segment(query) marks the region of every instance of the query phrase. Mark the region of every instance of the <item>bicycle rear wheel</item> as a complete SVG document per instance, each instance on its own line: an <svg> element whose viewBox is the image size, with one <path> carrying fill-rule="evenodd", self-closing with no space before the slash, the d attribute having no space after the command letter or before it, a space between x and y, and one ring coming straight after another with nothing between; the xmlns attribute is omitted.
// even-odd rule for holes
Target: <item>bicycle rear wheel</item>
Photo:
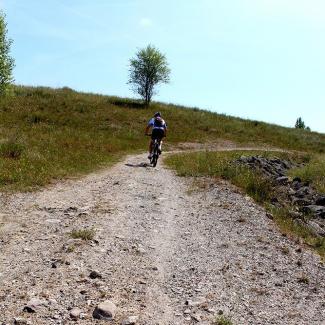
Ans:
<svg viewBox="0 0 325 325"><path fill-rule="evenodd" d="M152 164L153 167L156 167L158 159L158 156L155 154L154 153L152 160L151 164Z"/></svg>
<svg viewBox="0 0 325 325"><path fill-rule="evenodd" d="M159 145L157 141L154 146L153 155L151 161L152 166L155 167L156 167L159 156L158 149L159 151Z"/></svg>

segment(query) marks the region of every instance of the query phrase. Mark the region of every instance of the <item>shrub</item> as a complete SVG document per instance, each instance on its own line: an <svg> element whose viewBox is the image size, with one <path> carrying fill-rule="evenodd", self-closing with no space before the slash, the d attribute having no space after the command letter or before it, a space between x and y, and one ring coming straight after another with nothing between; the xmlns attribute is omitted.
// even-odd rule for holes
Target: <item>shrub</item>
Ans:
<svg viewBox="0 0 325 325"><path fill-rule="evenodd" d="M230 320L231 319L225 316L218 316L215 322L215 325L233 325L233 322Z"/></svg>
<svg viewBox="0 0 325 325"><path fill-rule="evenodd" d="M273 192L272 185L268 180L264 178L260 175L257 175L249 171L246 184L242 184L244 187L247 193L254 198L257 202L262 203L266 201L270 200L271 197Z"/></svg>
<svg viewBox="0 0 325 325"><path fill-rule="evenodd" d="M33 113L35 114L31 114L28 118L28 122L32 124L37 124L41 122L42 122L43 118L42 117L39 113Z"/></svg>
<svg viewBox="0 0 325 325"><path fill-rule="evenodd" d="M91 240L94 238L95 234L95 230L92 228L88 229L85 229L73 230L70 234L72 238L77 239L81 239L86 241Z"/></svg>
<svg viewBox="0 0 325 325"><path fill-rule="evenodd" d="M65 93L74 93L75 92L72 88L65 86L66 87L62 87L60 90Z"/></svg>
<svg viewBox="0 0 325 325"><path fill-rule="evenodd" d="M4 158L9 158L16 159L20 158L21 155L24 149L23 145L14 140L8 140L0 144L0 156Z"/></svg>
<svg viewBox="0 0 325 325"><path fill-rule="evenodd" d="M109 104L110 103L117 106L131 108L142 109L146 108L145 104L139 101L131 99L123 98L110 98L109 100Z"/></svg>

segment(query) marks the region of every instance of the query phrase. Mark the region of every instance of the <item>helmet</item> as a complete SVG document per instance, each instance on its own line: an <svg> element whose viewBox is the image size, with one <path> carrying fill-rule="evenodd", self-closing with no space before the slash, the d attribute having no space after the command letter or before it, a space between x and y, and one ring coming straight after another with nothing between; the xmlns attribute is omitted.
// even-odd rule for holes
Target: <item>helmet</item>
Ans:
<svg viewBox="0 0 325 325"><path fill-rule="evenodd" d="M154 115L154 117L161 117L161 113L160 112L156 112Z"/></svg>

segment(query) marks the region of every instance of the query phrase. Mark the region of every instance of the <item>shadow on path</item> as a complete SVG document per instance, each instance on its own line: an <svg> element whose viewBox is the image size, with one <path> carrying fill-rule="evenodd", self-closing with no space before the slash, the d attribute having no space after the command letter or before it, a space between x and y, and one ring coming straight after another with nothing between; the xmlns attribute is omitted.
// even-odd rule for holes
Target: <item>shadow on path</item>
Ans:
<svg viewBox="0 0 325 325"><path fill-rule="evenodd" d="M151 167L149 163L147 163L141 162L143 163L136 164L126 163L125 166L132 167L142 167L146 168L147 167Z"/></svg>

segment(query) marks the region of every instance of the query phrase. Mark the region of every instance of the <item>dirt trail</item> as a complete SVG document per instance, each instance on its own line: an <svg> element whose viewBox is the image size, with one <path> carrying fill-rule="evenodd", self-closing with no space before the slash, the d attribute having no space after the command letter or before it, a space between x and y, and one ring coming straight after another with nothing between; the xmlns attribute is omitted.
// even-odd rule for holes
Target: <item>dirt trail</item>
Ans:
<svg viewBox="0 0 325 325"><path fill-rule="evenodd" d="M129 157L111 169L76 180L67 181L40 192L1 197L0 230L0 324L13 324L15 316L23 318L26 322L20 324L100 324L104 323L93 319L92 313L96 305L105 300L112 300L117 306L117 314L112 324L119 324L129 316L139 316L138 324L211 324L217 315L222 313L232 318L234 324L325 324L325 298L324 269L316 256L280 234L271 220L266 217L264 210L227 183L215 183L205 180L204 188L187 191L192 188L192 180L175 177L173 172L163 167L161 161L156 169L145 166L145 154ZM70 231L95 228L95 239L89 242L71 239ZM34 314L22 311L29 300L35 297L42 301ZM70 310L75 307L80 308L82 312L78 321L70 320ZM90 279L90 271L98 271L100 278Z"/></svg>

